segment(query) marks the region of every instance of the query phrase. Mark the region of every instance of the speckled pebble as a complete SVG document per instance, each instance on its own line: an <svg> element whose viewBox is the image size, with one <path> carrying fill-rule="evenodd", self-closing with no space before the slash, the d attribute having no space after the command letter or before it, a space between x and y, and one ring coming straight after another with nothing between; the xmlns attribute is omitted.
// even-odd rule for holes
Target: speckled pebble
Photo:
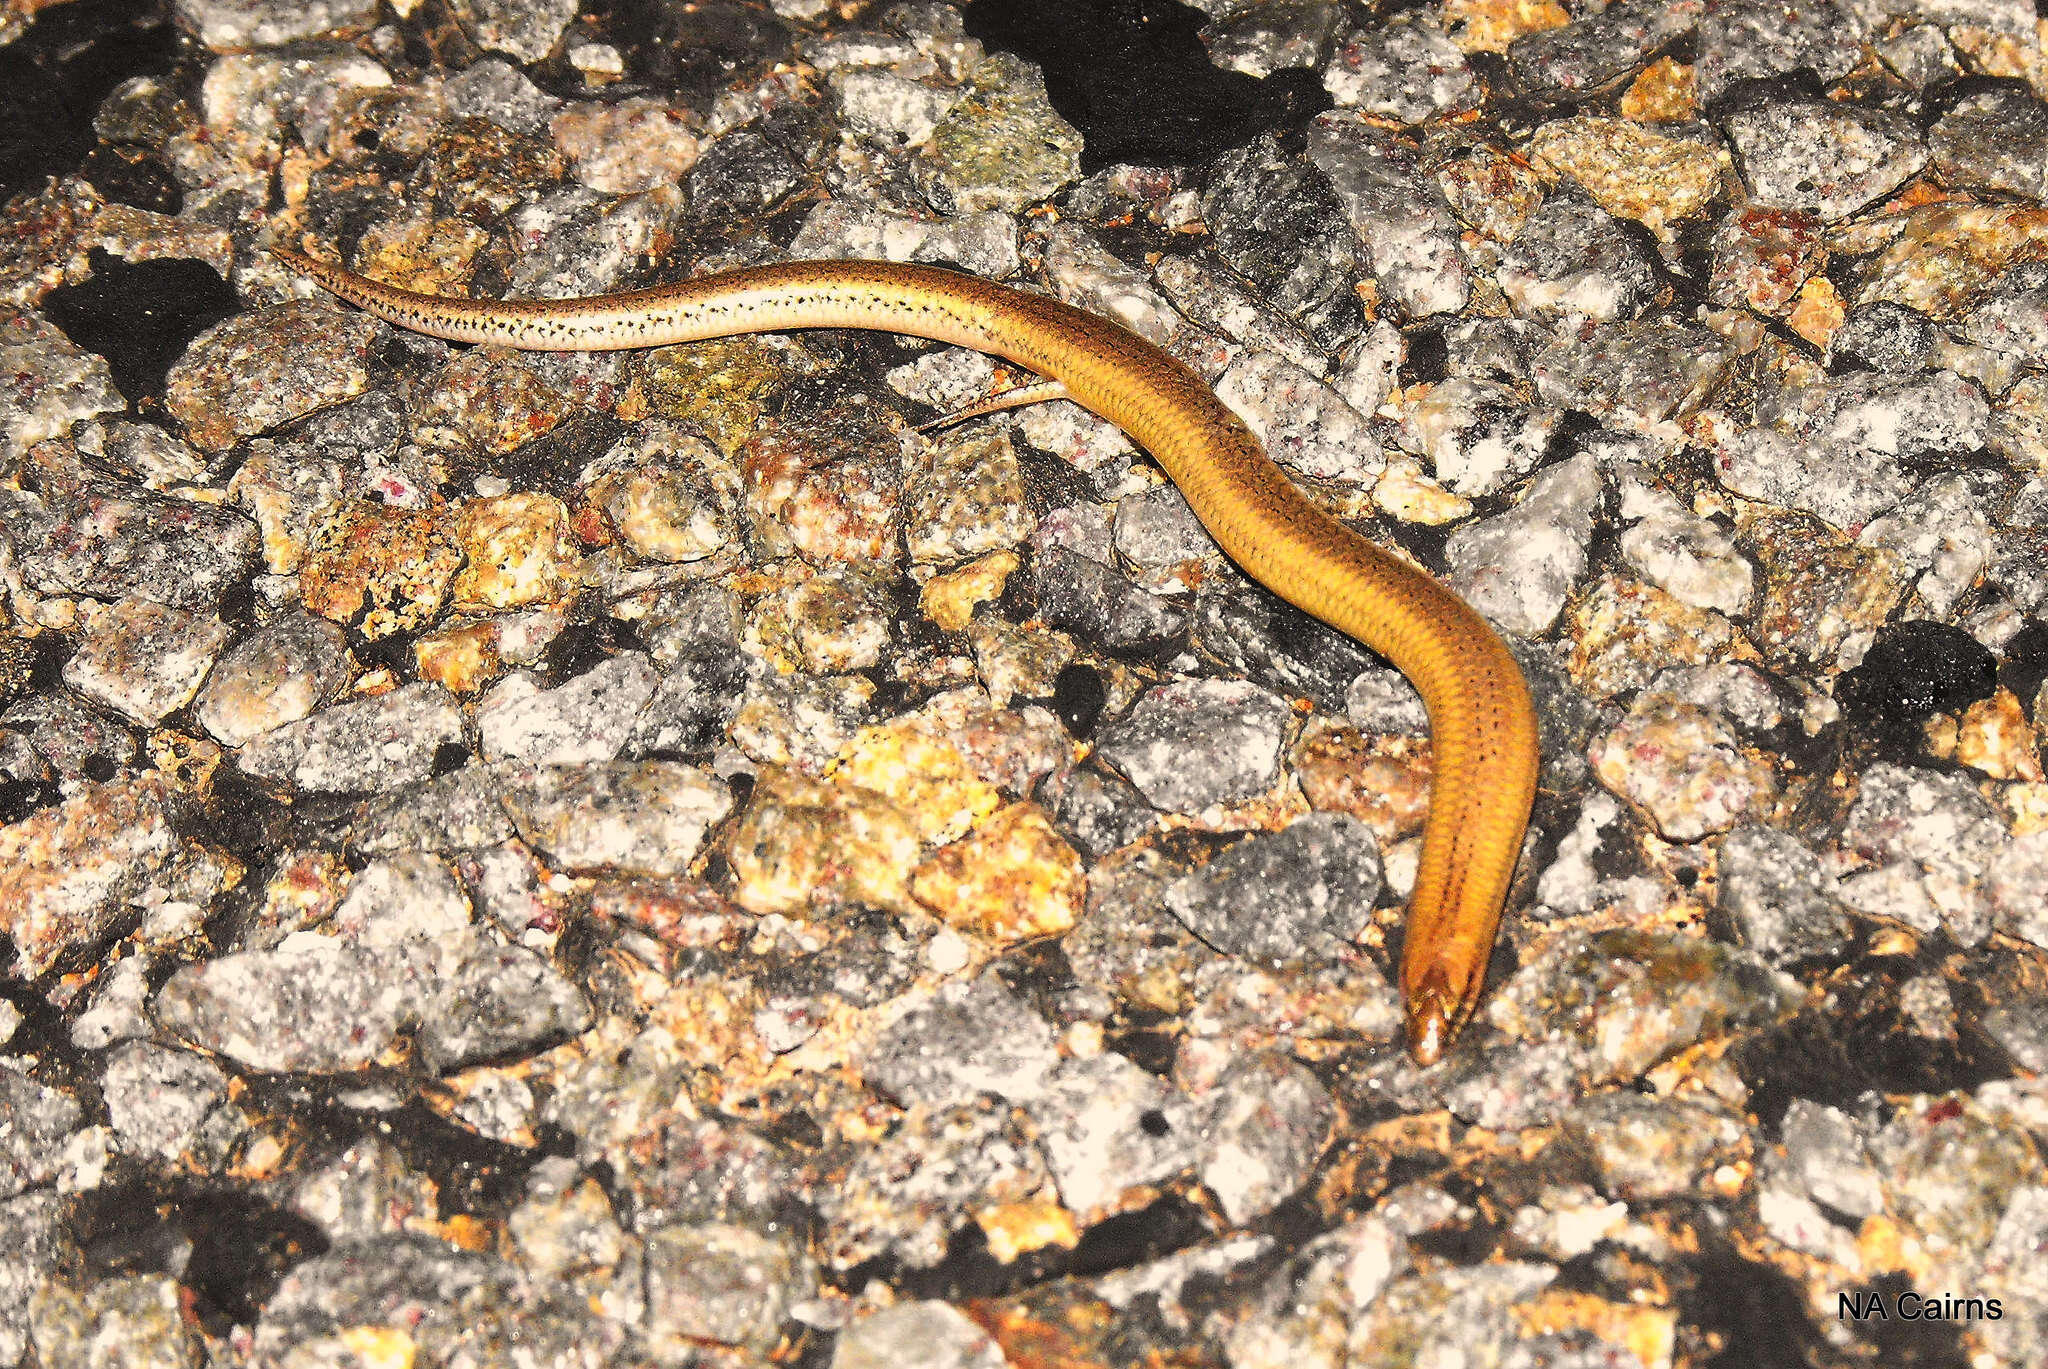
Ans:
<svg viewBox="0 0 2048 1369"><path fill-rule="evenodd" d="M9 376L8 402L0 416L0 449L11 462L39 441L66 435L77 421L124 408L105 359L79 348L32 309L0 309L0 373Z"/></svg>
<svg viewBox="0 0 2048 1369"><path fill-rule="evenodd" d="M110 1123L120 1150L145 1162L176 1163L196 1137L195 1133L227 1095L227 1078L215 1063L199 1054L131 1040L109 1053L103 1093Z"/></svg>
<svg viewBox="0 0 2048 1369"><path fill-rule="evenodd" d="M13 940L16 973L33 980L74 952L89 949L140 913L145 900L171 899L204 905L220 890L231 869L199 842L179 832L175 802L162 775L85 787L73 797L0 829L0 927Z"/></svg>
<svg viewBox="0 0 2048 1369"><path fill-rule="evenodd" d="M1655 257L1607 211L1583 194L1560 192L1546 199L1503 254L1497 275L1503 292L1526 312L1556 315L1578 315L1602 321L1636 317L1657 287Z"/></svg>
<svg viewBox="0 0 2048 1369"><path fill-rule="evenodd" d="M346 792L392 788L428 776L440 762L442 748L463 744L463 718L452 696L434 685L407 685L383 695L335 705L262 734L243 747L237 762L248 773L306 792Z"/></svg>
<svg viewBox="0 0 2048 1369"><path fill-rule="evenodd" d="M54 1280L39 1287L28 1311L39 1365L61 1366L109 1363L108 1346L119 1346L112 1362L149 1369L198 1369L207 1362L196 1333L185 1321L181 1284L169 1275L158 1273L109 1278L85 1288Z"/></svg>
<svg viewBox="0 0 2048 1369"><path fill-rule="evenodd" d="M913 872L911 891L918 901L941 915L950 925L971 931L1001 945L1064 933L1077 921L1086 893L1080 859L1036 805L1018 802L985 817L966 837L933 853Z"/></svg>
<svg viewBox="0 0 2048 1369"><path fill-rule="evenodd" d="M1771 208L1811 210L1828 222L1842 219L1899 186L1923 166L1928 154L1916 128L1896 114L1825 102L1776 104L1732 115L1726 124L1733 152L1758 204Z"/></svg>
<svg viewBox="0 0 2048 1369"><path fill-rule="evenodd" d="M1056 113L1046 98L1043 80L1036 70L1009 54L990 55L968 75L968 95L938 121L912 169L922 190L940 212L963 214L995 209L1018 211L1079 178L1080 135Z"/></svg>
<svg viewBox="0 0 2048 1369"><path fill-rule="evenodd" d="M242 438L262 433L319 409L360 395L369 388L368 362L372 343L385 326L357 311L344 311L325 301L307 300L232 318L196 337L169 373L164 404L171 415L184 425L186 438L205 453L224 450Z"/></svg>
<svg viewBox="0 0 2048 1369"><path fill-rule="evenodd" d="M1677 1049L1790 1013L1804 998L1796 980L1770 968L1753 953L1678 934L1628 932L1565 935L1503 985L1485 1012L1490 1023L1525 1045L1563 1043L1590 1082L1631 1079ZM1505 1113L1516 1105L1504 1097L1487 1111Z"/></svg>
<svg viewBox="0 0 2048 1369"><path fill-rule="evenodd" d="M257 526L232 510L53 471L40 471L37 491L0 489L0 545L10 547L16 572L27 587L42 595L85 596L107 600L131 596L191 611L211 611L254 566L258 552Z"/></svg>
<svg viewBox="0 0 2048 1369"><path fill-rule="evenodd" d="M195 716L213 737L228 746L241 746L266 732L304 719L335 696L347 681L352 664L343 631L331 622L296 613L257 630L228 648L219 658L198 700Z"/></svg>
<svg viewBox="0 0 2048 1369"><path fill-rule="evenodd" d="M1327 178L1382 293L1407 316L1420 317L1461 309L1470 293L1469 271L1458 248L1459 227L1438 190L1406 147L1363 117L1338 111L1322 115L1310 126L1308 156ZM1408 27L1410 33L1426 33L1425 26Z"/></svg>
<svg viewBox="0 0 2048 1369"><path fill-rule="evenodd" d="M321 529L300 571L299 592L308 612L353 626L371 640L422 627L440 614L463 557L441 518L430 512L399 509L358 501L338 509Z"/></svg>
<svg viewBox="0 0 2048 1369"><path fill-rule="evenodd" d="M699 148L680 112L663 101L638 96L615 104L570 104L554 116L549 129L556 145L570 162L576 179L593 189L610 194L626 194L677 181L694 166Z"/></svg>
<svg viewBox="0 0 2048 1369"><path fill-rule="evenodd" d="M1196 815L1213 806L1244 800L1263 792L1277 777L1280 746L1289 715L1285 703L1258 686L1224 681L1181 680L1145 694L1127 718L1104 732L1098 754L1134 783L1156 807Z"/></svg>
<svg viewBox="0 0 2048 1369"><path fill-rule="evenodd" d="M1564 1122L1565 1130L1590 1151L1603 1193L1638 1204L1693 1191L1715 1166L1746 1162L1749 1134L1740 1119L1720 1108L1621 1091L1595 1094L1578 1105Z"/></svg>
<svg viewBox="0 0 2048 1369"><path fill-rule="evenodd" d="M625 652L554 688L544 688L531 676L519 672L508 676L479 700L473 717L485 760L521 760L534 765L567 765L615 760L633 732L640 714L660 684L660 677L644 655Z"/></svg>
<svg viewBox="0 0 2048 1369"><path fill-rule="evenodd" d="M1216 383L1216 393L1246 422L1274 459L1308 477L1367 483L1381 471L1381 448L1367 422L1329 387L1276 354L1253 350L1236 360Z"/></svg>
<svg viewBox="0 0 2048 1369"><path fill-rule="evenodd" d="M1746 817L1767 815L1776 794L1776 782L1768 765L1743 749L1733 729L1719 714L1664 694L1647 691L1639 695L1625 720L1594 743L1589 756L1603 785L1646 811L1663 837L1687 842L1731 828Z"/></svg>
<svg viewBox="0 0 2048 1369"><path fill-rule="evenodd" d="M1022 472L1008 434L1001 430L986 432L967 429L940 435L911 474L905 509L905 538L913 562L944 564L1012 547L1028 538L1037 525L1025 498Z"/></svg>
<svg viewBox="0 0 2048 1369"><path fill-rule="evenodd" d="M662 760L534 767L503 776L503 799L520 835L551 862L572 869L664 876L682 873L695 856L709 828L725 817L733 799L724 783L692 766Z"/></svg>
<svg viewBox="0 0 2048 1369"><path fill-rule="evenodd" d="M87 635L64 668L64 681L86 697L121 714L144 727L153 727L191 701L230 636L227 628L217 619L142 600L124 598L88 625Z"/></svg>
<svg viewBox="0 0 2048 1369"><path fill-rule="evenodd" d="M907 1103L951 1106L988 1091L1020 1103L1042 1095L1059 1061L1051 1027L992 978L943 984L933 999L898 1018L876 1040L863 1065L869 1081L886 1095Z"/></svg>
<svg viewBox="0 0 2048 1369"><path fill-rule="evenodd" d="M1978 945L1992 930L1993 911L1985 880L2007 844L2005 830L1990 807L1964 776L1879 763L1868 770L1841 835L1841 845L1864 867L1843 877L1840 897L1854 908L1900 919L1929 931L1943 926L1961 946Z"/></svg>

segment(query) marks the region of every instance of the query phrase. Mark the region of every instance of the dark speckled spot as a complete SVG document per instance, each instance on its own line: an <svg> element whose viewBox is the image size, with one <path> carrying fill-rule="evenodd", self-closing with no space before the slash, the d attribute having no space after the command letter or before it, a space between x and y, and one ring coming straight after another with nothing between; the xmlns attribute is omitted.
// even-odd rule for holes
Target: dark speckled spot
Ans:
<svg viewBox="0 0 2048 1369"><path fill-rule="evenodd" d="M1885 745L1918 750L1920 726L1934 713L1956 713L1991 693L1996 683L1996 665L1990 652L1962 629L1933 621L1912 620L1884 629L1859 666L1843 675L1836 693L1850 727L1866 731Z"/></svg>

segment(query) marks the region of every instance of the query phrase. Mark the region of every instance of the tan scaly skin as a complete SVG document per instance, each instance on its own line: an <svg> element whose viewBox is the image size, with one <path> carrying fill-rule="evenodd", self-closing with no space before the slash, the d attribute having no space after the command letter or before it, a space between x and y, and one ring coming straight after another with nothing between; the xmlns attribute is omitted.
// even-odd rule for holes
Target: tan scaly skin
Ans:
<svg viewBox="0 0 2048 1369"><path fill-rule="evenodd" d="M1190 369L1119 325L1051 299L938 268L859 261L796 262L739 270L656 288L584 299L507 302L439 298L400 290L293 252L274 254L333 293L392 323L443 339L531 350L621 350L740 334L820 328L876 328L995 353L1063 384L1069 397L1119 427L1153 455L1227 554L1273 592L1380 653L1415 683L1430 716L1435 759L1434 789L1408 922L1401 977L1410 1051L1421 1064L1436 1062L1475 1008L1533 800L1538 761L1537 725L1522 674L1501 640L1473 609L1427 576L1326 516L1297 491L1245 426Z"/></svg>

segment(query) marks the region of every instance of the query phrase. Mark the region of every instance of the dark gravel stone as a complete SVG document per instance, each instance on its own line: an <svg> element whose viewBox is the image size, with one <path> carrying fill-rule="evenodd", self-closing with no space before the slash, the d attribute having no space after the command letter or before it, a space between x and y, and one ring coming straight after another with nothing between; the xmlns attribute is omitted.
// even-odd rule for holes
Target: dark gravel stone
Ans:
<svg viewBox="0 0 2048 1369"><path fill-rule="evenodd" d="M1876 301L1852 309L1830 342L1829 357L1837 369L1860 367L1882 372L1903 373L1924 369L1935 341L1934 327L1919 311L1888 301Z"/></svg>
<svg viewBox="0 0 2048 1369"><path fill-rule="evenodd" d="M1152 654L1174 642L1187 628L1187 614L1173 602L1142 588L1112 567L1064 549L1054 548L1040 556L1036 564L1035 586L1039 613L1051 624L1068 630L1088 643L1112 652Z"/></svg>
<svg viewBox="0 0 2048 1369"><path fill-rule="evenodd" d="M1363 319L1353 285L1368 272L1361 245L1342 204L1323 173L1301 157L1284 154L1276 138L1267 136L1221 156L1213 165L1201 208L1219 254L1254 284L1278 308L1301 324L1320 347L1331 348L1358 331Z"/></svg>
<svg viewBox="0 0 2048 1369"><path fill-rule="evenodd" d="M1227 589L1198 596L1188 643L1194 651L1286 697L1311 699L1324 712L1343 714L1348 687L1358 674L1376 663L1377 658L1353 639L1329 627L1261 588Z"/></svg>
<svg viewBox="0 0 2048 1369"><path fill-rule="evenodd" d="M1155 810L1130 783L1115 773L1090 766L1075 771L1064 786L1054 816L1055 825L1082 853L1098 858L1129 843L1152 828L1158 818Z"/></svg>

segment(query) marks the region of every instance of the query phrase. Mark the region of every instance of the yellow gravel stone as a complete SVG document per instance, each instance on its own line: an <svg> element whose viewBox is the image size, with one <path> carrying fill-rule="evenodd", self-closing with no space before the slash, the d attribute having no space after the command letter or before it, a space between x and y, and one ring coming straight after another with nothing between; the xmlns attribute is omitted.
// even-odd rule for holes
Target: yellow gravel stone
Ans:
<svg viewBox="0 0 2048 1369"><path fill-rule="evenodd" d="M1404 456L1390 456L1385 471L1372 489L1374 502L1386 513L1402 522L1426 526L1441 526L1461 520L1472 512L1471 501L1447 490L1423 472L1419 462Z"/></svg>
<svg viewBox="0 0 2048 1369"><path fill-rule="evenodd" d="M1846 317L1846 308L1833 284L1825 276L1816 276L1807 280L1802 286L1787 319L1789 326L1802 337L1820 347L1826 348Z"/></svg>
<svg viewBox="0 0 2048 1369"><path fill-rule="evenodd" d="M1956 741L1955 759L1995 779L2043 782L2044 774L2024 708L2012 691L2000 688L1991 697L1972 704L1961 718Z"/></svg>
<svg viewBox="0 0 2048 1369"><path fill-rule="evenodd" d="M969 836L934 853L913 875L913 896L955 926L1004 945L1062 933L1073 927L1085 903L1086 881L1079 855L1054 829L1042 810L1029 801L1013 804L989 817Z"/></svg>
<svg viewBox="0 0 2048 1369"><path fill-rule="evenodd" d="M758 914L797 912L812 903L852 902L897 911L910 907L908 880L922 850L916 823L903 807L879 792L851 783L830 784L772 767L761 770L750 805L729 839L728 858L735 877L734 901L742 908Z"/></svg>
<svg viewBox="0 0 2048 1369"><path fill-rule="evenodd" d="M1445 0L1442 11L1442 25L1454 44L1463 52L1504 52L1515 39L1528 34L1562 26L1570 22L1572 14L1555 0Z"/></svg>
<svg viewBox="0 0 2048 1369"><path fill-rule="evenodd" d="M1020 1255L1051 1246L1070 1249L1078 1244L1080 1233L1074 1214L1056 1202L1037 1201L1007 1204L975 1213L975 1221L985 1235L989 1252L999 1263L1008 1264Z"/></svg>
<svg viewBox="0 0 2048 1369"><path fill-rule="evenodd" d="M573 578L575 554L568 538L569 513L561 501L545 494L520 493L468 501L462 508L457 522L457 539L467 562L453 585L457 602L493 608L508 608L552 600L563 595Z"/></svg>
<svg viewBox="0 0 2048 1369"><path fill-rule="evenodd" d="M1009 576L1017 570L1020 560L1014 552L997 550L953 571L935 577L922 588L919 605L928 619L948 631L966 630L979 604L1000 598Z"/></svg>
<svg viewBox="0 0 2048 1369"><path fill-rule="evenodd" d="M472 693L496 675L500 666L497 624L487 621L462 625L424 635L416 640L413 647L416 673L423 680L439 684L454 694Z"/></svg>
<svg viewBox="0 0 2048 1369"><path fill-rule="evenodd" d="M843 754L834 777L880 793L895 802L914 824L920 836L929 843L945 843L956 839L1000 805L998 790L976 777L962 753L952 743L907 724L883 724L862 729Z"/></svg>
<svg viewBox="0 0 2048 1369"><path fill-rule="evenodd" d="M1720 187L1725 155L1709 144L1665 136L1630 120L1596 116L1577 116L1541 126L1526 148L1532 164L1547 175L1577 181L1609 213L1640 222L1662 236L1668 225L1698 212L1713 200Z"/></svg>
<svg viewBox="0 0 2048 1369"><path fill-rule="evenodd" d="M1694 68L1667 57L1658 59L1637 76L1620 101L1619 112L1626 119L1649 123L1686 121L1698 117L1697 84Z"/></svg>

